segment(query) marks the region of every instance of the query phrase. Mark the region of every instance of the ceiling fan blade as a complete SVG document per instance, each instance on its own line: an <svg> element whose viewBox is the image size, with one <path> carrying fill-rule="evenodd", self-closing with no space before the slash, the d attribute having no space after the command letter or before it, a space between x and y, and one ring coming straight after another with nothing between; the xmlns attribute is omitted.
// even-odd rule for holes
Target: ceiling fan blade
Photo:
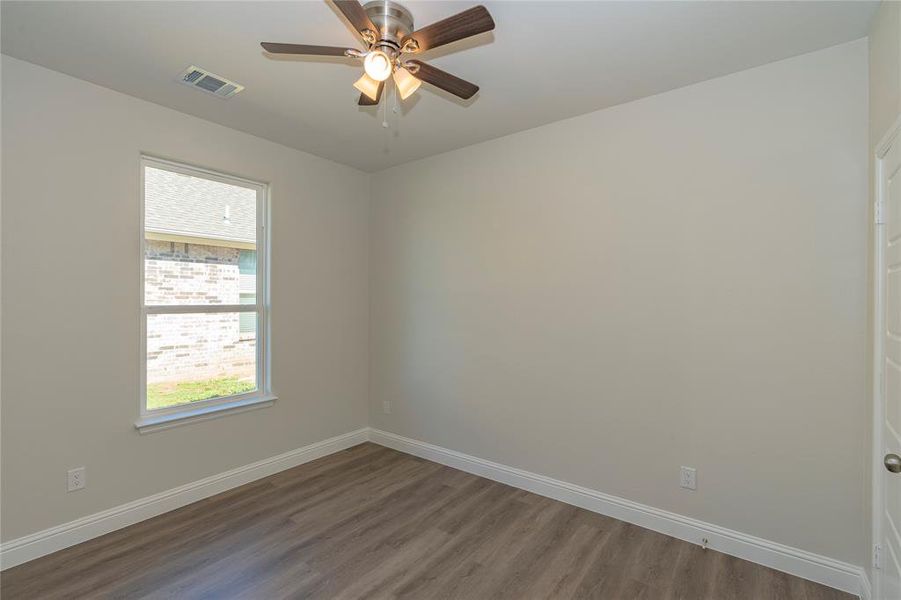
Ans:
<svg viewBox="0 0 901 600"><path fill-rule="evenodd" d="M415 40L420 52L495 29L495 24L488 10L483 6L479 5L457 14L427 26L412 33L403 39L402 46L410 40Z"/></svg>
<svg viewBox="0 0 901 600"><path fill-rule="evenodd" d="M420 80L433 85L463 99L469 99L479 90L478 86L457 77L421 61L417 60L408 61L419 68L412 75Z"/></svg>
<svg viewBox="0 0 901 600"><path fill-rule="evenodd" d="M339 47L312 45L282 43L262 42L261 45L266 52L277 54L307 55L328 56L345 56L347 49Z"/></svg>
<svg viewBox="0 0 901 600"><path fill-rule="evenodd" d="M379 85L376 95L376 99L374 101L365 94L361 93L358 103L361 106L371 106L378 105L384 88L385 83L383 80Z"/></svg>
<svg viewBox="0 0 901 600"><path fill-rule="evenodd" d="M362 33L368 30L377 37L379 30L373 23L364 9L361 3L357 0L332 0L335 5L366 42L366 37Z"/></svg>

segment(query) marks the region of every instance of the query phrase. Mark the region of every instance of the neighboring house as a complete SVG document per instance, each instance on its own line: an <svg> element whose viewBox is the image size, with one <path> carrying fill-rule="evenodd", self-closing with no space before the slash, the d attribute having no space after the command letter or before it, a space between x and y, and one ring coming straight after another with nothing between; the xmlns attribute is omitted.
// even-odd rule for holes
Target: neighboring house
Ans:
<svg viewBox="0 0 901 600"><path fill-rule="evenodd" d="M253 304L256 297L256 217L255 194L252 190L155 169L147 169L145 180L145 294L146 304ZM147 384L231 377L253 379L255 372L256 321L253 313L148 315L147 356Z"/></svg>

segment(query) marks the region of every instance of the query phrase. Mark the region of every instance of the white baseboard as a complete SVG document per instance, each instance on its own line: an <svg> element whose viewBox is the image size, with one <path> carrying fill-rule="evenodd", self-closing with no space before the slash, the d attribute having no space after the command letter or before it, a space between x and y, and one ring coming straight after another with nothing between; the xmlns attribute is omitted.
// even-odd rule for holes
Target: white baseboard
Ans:
<svg viewBox="0 0 901 600"><path fill-rule="evenodd" d="M865 600L869 598L869 582L865 572L861 567L687 517L579 486L387 432L370 428L369 438L372 442L502 483L634 524L683 540L699 544L706 538L709 548L857 595Z"/></svg>
<svg viewBox="0 0 901 600"><path fill-rule="evenodd" d="M328 455L369 440L375 443L625 521L699 545L705 537L710 548L860 596L862 600L870 600L870 582L863 568L857 566L600 492L376 429L363 428L244 466L4 543L0 547L0 569L5 569L63 549L256 480Z"/></svg>
<svg viewBox="0 0 901 600"><path fill-rule="evenodd" d="M872 596L872 589L869 577L865 569L861 569L861 574L860 589L859 596L861 600L871 600Z"/></svg>
<svg viewBox="0 0 901 600"><path fill-rule="evenodd" d="M368 428L361 429L337 436L297 449L150 496L4 543L0 547L0 569L5 569L97 537L253 481L328 455L364 442L368 440Z"/></svg>

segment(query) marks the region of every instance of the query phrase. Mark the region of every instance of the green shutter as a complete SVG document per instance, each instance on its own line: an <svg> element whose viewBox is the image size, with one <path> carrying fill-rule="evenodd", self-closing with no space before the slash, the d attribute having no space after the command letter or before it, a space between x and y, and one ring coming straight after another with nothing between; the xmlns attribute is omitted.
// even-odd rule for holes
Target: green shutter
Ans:
<svg viewBox="0 0 901 600"><path fill-rule="evenodd" d="M256 268L257 256L255 250L240 250L239 254L240 292L240 304L245 305L251 305L256 303ZM241 313L239 317L239 330L241 334L255 334L256 330L256 313L248 312L250 313Z"/></svg>
<svg viewBox="0 0 901 600"><path fill-rule="evenodd" d="M242 312L239 316L239 330L241 334L256 333L256 312ZM256 303L256 299L255 294L240 293L240 304L245 305L252 305Z"/></svg>
<svg viewBox="0 0 901 600"><path fill-rule="evenodd" d="M256 275L256 250L239 250L239 270L240 274L249 275Z"/></svg>

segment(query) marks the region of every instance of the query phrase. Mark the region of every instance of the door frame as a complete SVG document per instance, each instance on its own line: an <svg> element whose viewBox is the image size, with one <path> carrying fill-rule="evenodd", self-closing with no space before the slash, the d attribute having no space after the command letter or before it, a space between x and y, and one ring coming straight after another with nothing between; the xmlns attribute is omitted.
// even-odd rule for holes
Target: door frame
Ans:
<svg viewBox="0 0 901 600"><path fill-rule="evenodd" d="M871 482L872 491L872 555L870 563L873 576L873 597L879 599L882 587L881 553L882 517L884 509L882 480L883 474L883 456L884 452L883 435L885 400L882 387L884 356L883 334L885 325L884 313L885 305L885 283L884 270L885 262L884 243L885 239L884 222L885 190L883 185L884 161L886 155L896 143L901 143L901 114L877 144L874 157L873 236L873 368L872 376L873 436Z"/></svg>

